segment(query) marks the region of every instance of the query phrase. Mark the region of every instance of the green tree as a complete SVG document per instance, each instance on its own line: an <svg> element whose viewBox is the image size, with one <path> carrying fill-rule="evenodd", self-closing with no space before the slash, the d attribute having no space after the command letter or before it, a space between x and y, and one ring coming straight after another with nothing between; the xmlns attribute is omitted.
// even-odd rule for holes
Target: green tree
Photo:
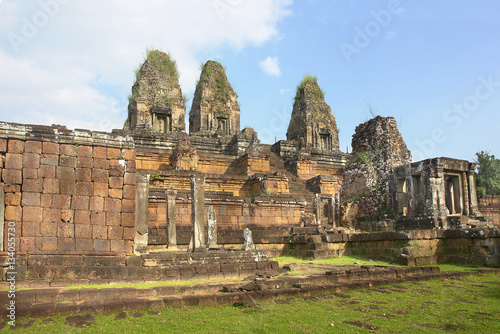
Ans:
<svg viewBox="0 0 500 334"><path fill-rule="evenodd" d="M476 152L477 157L476 162L478 164L476 177L477 179L477 193L479 197L483 197L485 195L500 195L500 159L495 158L495 156L490 154L490 152L486 151Z"/></svg>

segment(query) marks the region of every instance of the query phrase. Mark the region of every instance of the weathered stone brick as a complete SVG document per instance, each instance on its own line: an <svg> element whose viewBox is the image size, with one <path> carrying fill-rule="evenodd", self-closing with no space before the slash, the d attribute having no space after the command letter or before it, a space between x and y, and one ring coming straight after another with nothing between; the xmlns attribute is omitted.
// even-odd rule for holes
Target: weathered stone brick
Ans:
<svg viewBox="0 0 500 334"><path fill-rule="evenodd" d="M109 197L114 198L121 199L122 197L122 190L120 189L109 189Z"/></svg>
<svg viewBox="0 0 500 334"><path fill-rule="evenodd" d="M94 196L105 197L109 196L108 195L108 184L106 181L105 183L99 182L94 182Z"/></svg>
<svg viewBox="0 0 500 334"><path fill-rule="evenodd" d="M77 158L72 156L65 156L61 155L59 159L59 165L63 167L68 167L75 168L77 164Z"/></svg>
<svg viewBox="0 0 500 334"><path fill-rule="evenodd" d="M92 181L96 182L107 183L108 181L109 176L109 172L107 170L94 168L92 171Z"/></svg>
<svg viewBox="0 0 500 334"><path fill-rule="evenodd" d="M135 173L130 173L126 172L124 176L124 184L127 185L134 185L135 187L136 181L136 177Z"/></svg>
<svg viewBox="0 0 500 334"><path fill-rule="evenodd" d="M68 223L72 223L74 220L74 210L68 209L61 209L61 221Z"/></svg>
<svg viewBox="0 0 500 334"><path fill-rule="evenodd" d="M37 193L23 192L22 197L22 205L25 206L40 206L41 202L40 203L41 198L40 197L40 193Z"/></svg>
<svg viewBox="0 0 500 334"><path fill-rule="evenodd" d="M41 194L41 201L40 206L44 208L51 208L53 204L53 195L51 194Z"/></svg>
<svg viewBox="0 0 500 334"><path fill-rule="evenodd" d="M22 173L23 179L37 179L38 177L38 169L30 168L23 168Z"/></svg>
<svg viewBox="0 0 500 334"><path fill-rule="evenodd" d="M40 163L41 165L58 166L59 162L59 157L58 155L48 154L42 154L40 157Z"/></svg>
<svg viewBox="0 0 500 334"><path fill-rule="evenodd" d="M76 187L76 192L78 195L87 196L93 196L94 191L93 187L93 183L91 182L79 181L81 182L77 182Z"/></svg>
<svg viewBox="0 0 500 334"><path fill-rule="evenodd" d="M63 179L58 183L60 184L59 188L59 192L60 194L69 195L73 195L78 194L80 193L76 192L76 185L74 180Z"/></svg>
<svg viewBox="0 0 500 334"><path fill-rule="evenodd" d="M69 195L55 194L53 198L53 204L54 208L65 209L70 209L71 205L71 195Z"/></svg>
<svg viewBox="0 0 500 334"><path fill-rule="evenodd" d="M135 225L135 214L133 213L122 213L121 224L121 226L128 227L134 227Z"/></svg>
<svg viewBox="0 0 500 334"><path fill-rule="evenodd" d="M38 170L39 177L48 178L55 178L55 166L43 165L42 164Z"/></svg>
<svg viewBox="0 0 500 334"><path fill-rule="evenodd" d="M60 209L46 208L42 208L43 212L42 222L59 222L61 219L61 211Z"/></svg>
<svg viewBox="0 0 500 334"><path fill-rule="evenodd" d="M26 222L38 222L42 221L42 208L40 207L23 207L23 225L25 221Z"/></svg>
<svg viewBox="0 0 500 334"><path fill-rule="evenodd" d="M43 180L44 179L25 179L22 185L22 191L25 192L38 192L38 193L42 192Z"/></svg>
<svg viewBox="0 0 500 334"><path fill-rule="evenodd" d="M0 139L0 152L5 153L7 150L7 140L5 139Z"/></svg>
<svg viewBox="0 0 500 334"><path fill-rule="evenodd" d="M5 184L4 188L4 192L7 193L20 193L21 189L21 187L20 185L10 184Z"/></svg>
<svg viewBox="0 0 500 334"><path fill-rule="evenodd" d="M98 146L94 147L93 148L92 157L95 159L106 159L106 147Z"/></svg>
<svg viewBox="0 0 500 334"><path fill-rule="evenodd" d="M42 153L47 154L53 154L58 155L59 153L59 145L58 143L50 142L43 142L42 145Z"/></svg>
<svg viewBox="0 0 500 334"><path fill-rule="evenodd" d="M76 245L75 239L73 238L58 238L58 250L61 251L65 251L70 252L75 251Z"/></svg>
<svg viewBox="0 0 500 334"><path fill-rule="evenodd" d="M94 239L94 250L97 252L109 252L110 250L110 240Z"/></svg>
<svg viewBox="0 0 500 334"><path fill-rule="evenodd" d="M62 223L62 222L58 224L58 230L57 237L60 238L74 238L75 236L75 224L71 223Z"/></svg>
<svg viewBox="0 0 500 334"><path fill-rule="evenodd" d="M56 237L57 235L58 226L58 222L50 221L42 221L40 224L40 232L42 236L47 237Z"/></svg>
<svg viewBox="0 0 500 334"><path fill-rule="evenodd" d="M2 179L5 184L21 184L23 183L22 174L21 170L11 169L4 169L2 172Z"/></svg>
<svg viewBox="0 0 500 334"><path fill-rule="evenodd" d="M60 184L59 180L58 180L54 178L43 178L43 185L42 192L45 194L57 194L61 191L60 190L59 184Z"/></svg>
<svg viewBox="0 0 500 334"><path fill-rule="evenodd" d="M6 153L5 162L5 168L10 169L16 169L21 170L23 166L23 154Z"/></svg>
<svg viewBox="0 0 500 334"><path fill-rule="evenodd" d="M107 212L106 215L106 225L111 226L120 226L121 224L121 213L115 212Z"/></svg>
<svg viewBox="0 0 500 334"><path fill-rule="evenodd" d="M135 162L135 151L130 149L124 149L122 150L122 154L123 158L127 161L131 161L134 160Z"/></svg>
<svg viewBox="0 0 500 334"><path fill-rule="evenodd" d="M71 206L72 209L75 210L89 210L89 197L87 196L82 196L76 195L72 197Z"/></svg>
<svg viewBox="0 0 500 334"><path fill-rule="evenodd" d="M125 169L124 167L119 164L113 165L114 162L117 162L117 160L110 160L109 175L111 177L123 177Z"/></svg>
<svg viewBox="0 0 500 334"><path fill-rule="evenodd" d="M94 225L105 225L106 223L106 213L102 211L91 211L91 224Z"/></svg>
<svg viewBox="0 0 500 334"><path fill-rule="evenodd" d="M108 226L108 239L110 239L121 240L123 237L123 227L119 226Z"/></svg>
<svg viewBox="0 0 500 334"><path fill-rule="evenodd" d="M85 181L89 182L92 181L91 175L92 169L90 168L76 168L75 175L76 180L79 181Z"/></svg>
<svg viewBox="0 0 500 334"><path fill-rule="evenodd" d="M75 178L75 168L67 167L63 167L59 166L57 167L56 168L56 178L60 180L74 180Z"/></svg>
<svg viewBox="0 0 500 334"><path fill-rule="evenodd" d="M106 154L106 158L110 160L117 159L118 159L122 158L121 149L117 148L112 148L108 147L107 150Z"/></svg>
<svg viewBox="0 0 500 334"><path fill-rule="evenodd" d="M88 224L75 224L75 238L80 239L91 239L92 237L92 225Z"/></svg>
<svg viewBox="0 0 500 334"><path fill-rule="evenodd" d="M123 199L135 199L136 193L136 191L135 186L128 185L124 185L123 190L123 196L122 194Z"/></svg>
<svg viewBox="0 0 500 334"><path fill-rule="evenodd" d="M135 236L135 229L132 227L124 227L123 234L123 239L128 240L134 240Z"/></svg>
<svg viewBox="0 0 500 334"><path fill-rule="evenodd" d="M124 240L110 240L110 251L112 252L121 253L125 253L125 245Z"/></svg>
<svg viewBox="0 0 500 334"><path fill-rule="evenodd" d="M42 240L42 251L53 251L57 250L57 238L55 237L43 237Z"/></svg>
<svg viewBox="0 0 500 334"><path fill-rule="evenodd" d="M40 167L40 155L35 153L26 153L22 155L22 162L23 168L33 168L35 169Z"/></svg>
<svg viewBox="0 0 500 334"><path fill-rule="evenodd" d="M93 211L104 211L104 197L94 196L93 195L90 199L90 210Z"/></svg>
<svg viewBox="0 0 500 334"><path fill-rule="evenodd" d="M109 187L111 188L118 189L122 189L123 187L123 178L121 177L110 177L109 180Z"/></svg>
<svg viewBox="0 0 500 334"><path fill-rule="evenodd" d="M77 167L82 168L92 168L93 166L93 159L90 157L77 157Z"/></svg>
<svg viewBox="0 0 500 334"><path fill-rule="evenodd" d="M90 239L78 239L80 238L76 239L76 251L79 252L88 252L94 250L93 244L93 240L89 238Z"/></svg>
<svg viewBox="0 0 500 334"><path fill-rule="evenodd" d="M94 158L93 163L94 168L103 169L108 170L109 168L109 160L105 159L100 159Z"/></svg>
<svg viewBox="0 0 500 334"><path fill-rule="evenodd" d="M135 200L129 200L126 199L122 200L122 212L127 213L131 213L135 212Z"/></svg>
<svg viewBox="0 0 500 334"><path fill-rule="evenodd" d="M92 225L92 238L95 239L107 239L107 226L103 225Z"/></svg>
<svg viewBox="0 0 500 334"><path fill-rule="evenodd" d="M74 223L77 224L89 224L91 223L90 216L90 211L75 210L74 213Z"/></svg>
<svg viewBox="0 0 500 334"><path fill-rule="evenodd" d="M107 197L105 200L105 211L108 212L121 212L121 200Z"/></svg>
<svg viewBox="0 0 500 334"><path fill-rule="evenodd" d="M5 211L5 221L13 221L17 222L21 221L22 215L22 208L19 206L6 206Z"/></svg>
<svg viewBox="0 0 500 334"><path fill-rule="evenodd" d="M24 253L36 250L35 238L34 236L24 237L24 236L20 238L20 251Z"/></svg>
<svg viewBox="0 0 500 334"><path fill-rule="evenodd" d="M90 146L78 146L77 149L77 157L92 157L92 147Z"/></svg>
<svg viewBox="0 0 500 334"><path fill-rule="evenodd" d="M67 144L60 144L59 149L60 155L62 155L76 157L77 153L77 148L75 145Z"/></svg>
<svg viewBox="0 0 500 334"><path fill-rule="evenodd" d="M135 173L136 171L136 161L126 161L126 171L129 173Z"/></svg>
<svg viewBox="0 0 500 334"><path fill-rule="evenodd" d="M8 142L8 147L7 152L12 153L16 153L20 154L24 153L25 145L24 141L17 140L13 139L9 139Z"/></svg>
<svg viewBox="0 0 500 334"><path fill-rule="evenodd" d="M26 141L25 146L25 153L34 153L39 154L41 153L42 143L39 141Z"/></svg>
<svg viewBox="0 0 500 334"><path fill-rule="evenodd" d="M21 193L17 192L19 193L5 193L4 202L5 205L8 206L20 206L21 200Z"/></svg>
<svg viewBox="0 0 500 334"><path fill-rule="evenodd" d="M39 220L37 221L23 221L22 226L22 233L21 235L25 237L32 237L39 236L40 234L40 222Z"/></svg>

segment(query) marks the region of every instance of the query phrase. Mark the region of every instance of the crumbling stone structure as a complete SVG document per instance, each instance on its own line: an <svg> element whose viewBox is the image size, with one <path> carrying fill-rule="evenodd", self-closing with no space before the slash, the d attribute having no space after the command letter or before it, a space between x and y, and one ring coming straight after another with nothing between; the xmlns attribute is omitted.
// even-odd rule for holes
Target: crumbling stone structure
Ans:
<svg viewBox="0 0 500 334"><path fill-rule="evenodd" d="M147 57L145 61L138 70L136 74L136 81L132 88L132 94L129 99L128 116L124 126L124 130L150 130L155 133L160 134L165 134L175 132L185 132L185 117L186 109L181 89L179 84L176 63L172 60L168 54L157 50L153 50L147 52Z"/></svg>
<svg viewBox="0 0 500 334"><path fill-rule="evenodd" d="M378 116L356 127L352 142L352 155L344 171L340 200L343 206L346 224L351 224L360 219L374 217L384 214L392 213L391 198L388 180L393 168L411 163L411 154L397 128L395 118Z"/></svg>
<svg viewBox="0 0 500 334"><path fill-rule="evenodd" d="M189 116L189 133L194 134L208 136L231 136L240 131L240 109L237 100L237 96L230 84L226 76L225 71L221 64L217 62L208 60L203 66L201 74L195 92Z"/></svg>

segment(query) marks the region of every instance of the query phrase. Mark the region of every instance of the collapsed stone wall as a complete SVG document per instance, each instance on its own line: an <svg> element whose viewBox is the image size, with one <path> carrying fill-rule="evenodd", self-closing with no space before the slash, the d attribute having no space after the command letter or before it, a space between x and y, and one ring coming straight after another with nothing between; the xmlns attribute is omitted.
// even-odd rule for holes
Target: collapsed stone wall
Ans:
<svg viewBox="0 0 500 334"><path fill-rule="evenodd" d="M352 155L345 168L341 193L341 199L346 217L350 216L348 211L357 212L354 216L358 218L374 216L384 213L391 213L388 179L393 168L411 163L411 154L397 128L396 120L392 117L385 117L378 116L356 127L352 140Z"/></svg>
<svg viewBox="0 0 500 334"><path fill-rule="evenodd" d="M135 154L133 140L129 137L83 130L68 131L63 127L36 126L0 123L0 169L3 186L1 191L4 195L5 215L1 217L1 225L7 238L7 223L13 222L16 227L17 254L56 253L60 254L111 253L132 253L134 236L135 186Z"/></svg>

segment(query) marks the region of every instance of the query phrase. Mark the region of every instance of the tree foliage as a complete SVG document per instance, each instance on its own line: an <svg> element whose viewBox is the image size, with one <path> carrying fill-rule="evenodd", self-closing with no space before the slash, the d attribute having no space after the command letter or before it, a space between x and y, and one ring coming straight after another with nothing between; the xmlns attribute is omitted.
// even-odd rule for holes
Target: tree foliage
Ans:
<svg viewBox="0 0 500 334"><path fill-rule="evenodd" d="M476 162L478 164L477 171L477 192L479 197L483 197L485 195L500 195L500 159L495 158L495 156L490 154L490 152L486 151L476 152L477 157Z"/></svg>

